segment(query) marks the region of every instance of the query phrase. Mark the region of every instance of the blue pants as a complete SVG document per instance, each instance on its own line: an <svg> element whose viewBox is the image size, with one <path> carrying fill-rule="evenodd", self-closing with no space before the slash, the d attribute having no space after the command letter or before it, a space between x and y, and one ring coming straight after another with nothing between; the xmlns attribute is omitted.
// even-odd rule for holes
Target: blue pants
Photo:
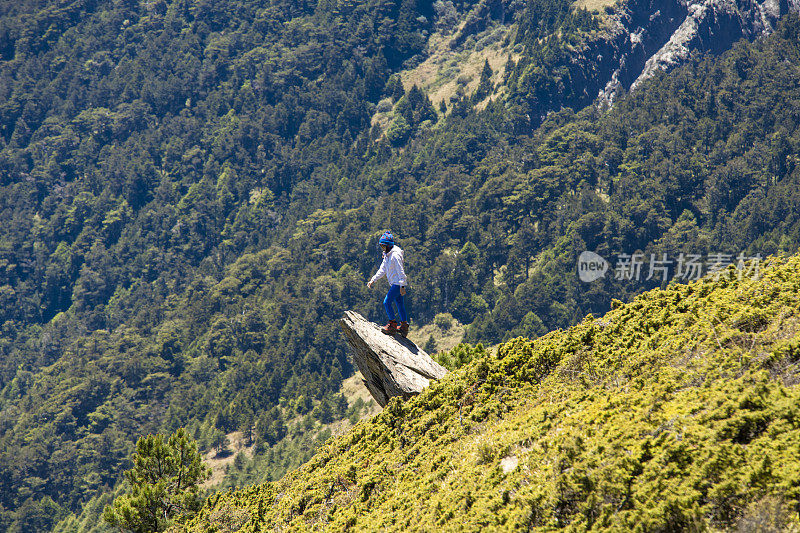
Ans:
<svg viewBox="0 0 800 533"><path fill-rule="evenodd" d="M403 295L400 294L400 285L391 285L391 286L383 302L384 307L390 320L395 320L395 313L391 302L396 302L399 313L400 320L407 323L408 319L404 305L404 300Z"/></svg>

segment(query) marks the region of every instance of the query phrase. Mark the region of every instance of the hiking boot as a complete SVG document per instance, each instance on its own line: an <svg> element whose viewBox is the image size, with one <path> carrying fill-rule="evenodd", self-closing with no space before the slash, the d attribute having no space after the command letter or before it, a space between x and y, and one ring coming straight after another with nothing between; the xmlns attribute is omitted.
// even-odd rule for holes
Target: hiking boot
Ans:
<svg viewBox="0 0 800 533"><path fill-rule="evenodd" d="M398 331L403 338L406 338L408 333L409 327L409 326L408 322L402 321L401 322Z"/></svg>
<svg viewBox="0 0 800 533"><path fill-rule="evenodd" d="M397 326L397 324L395 320L390 320L387 324L387 325L382 328L381 327L381 332L388 335L392 335L398 331Z"/></svg>

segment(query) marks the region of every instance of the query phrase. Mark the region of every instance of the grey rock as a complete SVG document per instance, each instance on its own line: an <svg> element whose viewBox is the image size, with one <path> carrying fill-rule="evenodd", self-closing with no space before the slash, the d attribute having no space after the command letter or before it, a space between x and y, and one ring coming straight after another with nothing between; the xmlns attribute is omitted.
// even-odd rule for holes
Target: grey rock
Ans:
<svg viewBox="0 0 800 533"><path fill-rule="evenodd" d="M428 386L431 380L439 380L447 374L447 370L436 362L423 350L411 341L398 335L392 336L383 334L378 326L357 313L348 310L338 323L353 351L355 362L364 378L364 383L378 404L384 407L392 397L410 398L418 394Z"/></svg>
<svg viewBox="0 0 800 533"><path fill-rule="evenodd" d="M735 40L741 38L752 40L760 36L772 33L779 17L784 13L778 0L688 0L685 5L687 13L686 18L660 50L648 59L641 73L631 86L631 91L659 70L668 70L688 60L693 51L702 51L719 52L730 47ZM786 11L794 11L796 6L787 4Z"/></svg>
<svg viewBox="0 0 800 533"><path fill-rule="evenodd" d="M587 44L585 55L588 61L595 60L598 66L598 81L607 80L598 94L599 107L611 107L618 96L628 91L633 91L659 71L667 71L686 62L695 54L718 54L728 49L739 39L753 40L773 32L779 18L787 13L800 11L800 0L629 0L621 4L611 17L605 35ZM605 61L606 57L613 57L612 62Z"/></svg>
<svg viewBox="0 0 800 533"><path fill-rule="evenodd" d="M610 109L621 96L641 88L644 81L661 71L668 71L696 57L719 54L729 49L740 39L754 40L773 32L780 18L790 12L800 12L800 0L619 0L612 6L605 7L600 27L586 34L585 40L563 48L564 58L548 67L553 69L545 75L558 77L549 87L529 93L526 98L529 111L519 117L519 128L532 132L551 113L567 107L577 111L594 103L601 109ZM509 6L522 0L481 0L481 6L502 5L509 14L504 20L510 20L514 13ZM453 38L453 43L463 38Z"/></svg>

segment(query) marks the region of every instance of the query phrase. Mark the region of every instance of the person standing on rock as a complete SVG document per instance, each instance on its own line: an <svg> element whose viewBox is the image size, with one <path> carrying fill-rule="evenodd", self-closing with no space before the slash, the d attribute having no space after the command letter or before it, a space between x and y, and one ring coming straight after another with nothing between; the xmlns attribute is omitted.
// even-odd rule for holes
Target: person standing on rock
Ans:
<svg viewBox="0 0 800 533"><path fill-rule="evenodd" d="M379 244L383 253L382 262L378 270L367 284L370 289L376 281L385 276L390 286L389 290L383 302L389 321L381 330L384 334L392 335L398 331L405 339L409 328L407 315L404 304L404 296L406 292L407 279L404 269L404 260L403 251L395 242L391 233L387 231L380 237ZM396 304L400 320L399 329L395 318L395 312L392 303Z"/></svg>

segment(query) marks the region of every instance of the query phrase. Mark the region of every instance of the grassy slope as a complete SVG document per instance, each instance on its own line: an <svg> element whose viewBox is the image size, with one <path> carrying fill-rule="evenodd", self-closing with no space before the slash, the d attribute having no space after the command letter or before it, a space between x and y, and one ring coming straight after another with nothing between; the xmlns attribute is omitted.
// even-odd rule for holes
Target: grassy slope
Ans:
<svg viewBox="0 0 800 533"><path fill-rule="evenodd" d="M570 529L708 530L768 523L797 527L800 496L800 256L762 263L760 279L706 280L647 293L597 319L590 316L570 330L553 332L536 340L516 339L499 347L496 354L484 354L405 404L393 401L381 414L328 443L308 464L278 482L215 496L191 525L190 530L253 531L260 527L299 530L308 528L405 531L412 530L547 529L566 526Z"/></svg>

